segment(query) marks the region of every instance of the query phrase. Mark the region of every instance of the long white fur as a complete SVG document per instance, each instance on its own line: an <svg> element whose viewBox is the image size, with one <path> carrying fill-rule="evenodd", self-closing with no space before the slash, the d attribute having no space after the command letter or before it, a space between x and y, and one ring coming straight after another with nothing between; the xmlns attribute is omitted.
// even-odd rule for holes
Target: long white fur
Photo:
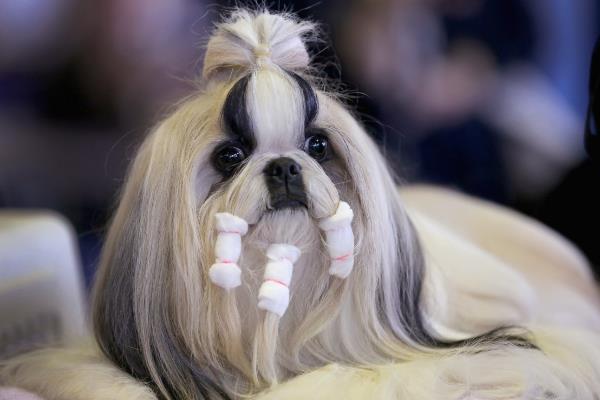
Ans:
<svg viewBox="0 0 600 400"><path fill-rule="evenodd" d="M595 400L597 395L598 362L594 358L600 355L597 345L597 337L589 332L568 329L550 330L538 328L538 342L545 352L532 353L518 348L505 349L475 354L457 354L442 358L424 358L410 362L363 368L356 368L334 364L306 374L282 385L277 386L257 397L260 400L298 400L308 398L318 400L340 399L357 400L367 399L384 400L392 399L405 400L474 400L560 399Z"/></svg>
<svg viewBox="0 0 600 400"><path fill-rule="evenodd" d="M285 312L289 303L289 286L292 278L293 266L300 256L300 250L295 246L287 244L271 244L267 250L266 255L268 260L265 269L263 282L259 290L258 301L258 308L275 313L281 317Z"/></svg>
<svg viewBox="0 0 600 400"><path fill-rule="evenodd" d="M111 255L127 244L118 240L135 230L143 233L132 276L141 353L162 397L168 398L160 373L168 374L189 400L201 398L176 379L179 365L172 363L165 372L154 361L153 328L163 316L148 306L177 300L168 317L193 361L218 373L220 385L233 397L253 396L262 399L310 399L487 400L515 399L594 400L600 398L600 326L598 292L586 265L568 243L538 225L492 205L437 192L408 201L410 217L422 244L427 268L420 302L429 325L443 339L463 338L497 326L515 324L527 328L541 352L506 344L491 348L474 343L467 349L429 349L414 342L397 317L401 302L393 295L376 302L377 294L398 294L413 289L395 277L420 253L416 241L398 240L414 234L382 157L361 126L333 96L319 91L319 112L315 124L328 131L338 159L326 172L299 148L302 141L302 98L284 70L309 75L309 57L302 39L314 31L313 25L286 16L240 11L219 26L207 47L201 94L183 104L153 132L142 147L131 172L107 241L100 283L111 273ZM158 398L149 388L113 365L93 344L88 346L37 352L8 361L0 369L0 383L25 388L52 400L132 399L147 400ZM220 115L223 101L237 78L254 71L247 103L258 142L256 153L227 186L213 190L219 176L210 166L210 151L221 138ZM214 262L215 233L210 227L216 213L227 210L251 224L240 260L244 285L236 291L221 291L208 280L207 267ZM257 312L255 299L264 273L264 253L269 244L286 240L302 250L290 285L292 298L284 316ZM267 214L268 196L261 173L269 160L285 154L302 164L309 204L307 211ZM318 222L334 213L341 197L353 206L354 270L344 281L328 276L329 253L319 240ZM140 216L132 226L130 215Z"/></svg>
<svg viewBox="0 0 600 400"><path fill-rule="evenodd" d="M217 285L225 289L232 289L241 285L241 270L237 263L241 253L241 237L246 234L248 227L247 222L241 218L228 213L215 213L216 225L216 229L218 233L215 245L215 254L216 260L209 270L209 275L212 282Z"/></svg>

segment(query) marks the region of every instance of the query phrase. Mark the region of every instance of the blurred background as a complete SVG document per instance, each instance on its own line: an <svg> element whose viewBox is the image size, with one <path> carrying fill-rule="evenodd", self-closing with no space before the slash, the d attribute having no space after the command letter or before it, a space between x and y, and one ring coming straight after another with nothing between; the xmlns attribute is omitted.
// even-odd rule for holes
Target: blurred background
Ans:
<svg viewBox="0 0 600 400"><path fill-rule="evenodd" d="M600 30L600 3L594 0L312 0L268 2L273 10L289 10L321 23L329 41L311 50L330 78L342 80L351 107L355 108L403 182L440 183L521 211L551 225L573 240L595 264L600 264L600 239L591 233L600 225L598 191L600 172L584 157L583 134L588 95L588 77L592 48ZM193 82L201 71L202 47L220 13L235 4L229 1L169 0L1 0L0 5L0 208L52 209L61 213L75 226L87 285L92 279L104 233L128 165L149 128L178 99L194 90Z"/></svg>

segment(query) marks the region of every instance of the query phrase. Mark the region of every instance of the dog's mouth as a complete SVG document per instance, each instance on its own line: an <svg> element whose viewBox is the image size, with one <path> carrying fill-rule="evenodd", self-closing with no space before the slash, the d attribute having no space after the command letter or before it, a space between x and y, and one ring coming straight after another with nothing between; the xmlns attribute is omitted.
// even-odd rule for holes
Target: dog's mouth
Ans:
<svg viewBox="0 0 600 400"><path fill-rule="evenodd" d="M278 188L278 190L271 190L269 204L267 208L271 211L285 209L307 207L308 205L307 196L302 186L297 187L285 185L286 186Z"/></svg>
<svg viewBox="0 0 600 400"><path fill-rule="evenodd" d="M271 211L273 211L290 208L308 208L306 196L296 195L290 193L272 198L270 204L268 208Z"/></svg>
<svg viewBox="0 0 600 400"><path fill-rule="evenodd" d="M306 208L307 206L305 202L299 200L291 199L285 199L272 204L272 209L274 210L278 210L288 208L299 208L303 207Z"/></svg>

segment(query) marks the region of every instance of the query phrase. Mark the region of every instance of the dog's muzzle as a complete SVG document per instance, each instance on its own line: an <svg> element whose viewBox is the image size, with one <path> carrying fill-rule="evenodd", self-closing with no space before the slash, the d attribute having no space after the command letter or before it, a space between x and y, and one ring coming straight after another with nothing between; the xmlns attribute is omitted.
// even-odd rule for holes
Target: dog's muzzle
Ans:
<svg viewBox="0 0 600 400"><path fill-rule="evenodd" d="M269 162L264 170L266 184L270 194L270 202L271 208L276 209L302 207L307 207L307 199L302 176L302 168L297 162L290 158L286 157L280 157Z"/></svg>

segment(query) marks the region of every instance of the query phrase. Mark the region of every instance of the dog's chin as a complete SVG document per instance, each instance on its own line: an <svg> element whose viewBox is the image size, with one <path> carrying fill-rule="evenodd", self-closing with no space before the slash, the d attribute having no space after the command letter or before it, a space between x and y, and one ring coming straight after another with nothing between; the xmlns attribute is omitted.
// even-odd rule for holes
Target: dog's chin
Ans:
<svg viewBox="0 0 600 400"><path fill-rule="evenodd" d="M279 192L271 195L270 203L267 208L272 211L276 211L280 210L302 208L307 209L307 197L305 193L301 192L289 191Z"/></svg>
<svg viewBox="0 0 600 400"><path fill-rule="evenodd" d="M303 202L296 200L285 200L268 206L265 210L259 221L260 222L273 224L278 223L285 224L286 222L291 223L295 220L302 220L305 224L311 217L308 207Z"/></svg>
<svg viewBox="0 0 600 400"><path fill-rule="evenodd" d="M250 227L247 243L256 241L268 243L287 243L299 246L304 247L315 240L315 234L318 238L318 223L311 214L309 209L301 202L288 201L290 202L277 208L272 206L266 207L256 223Z"/></svg>
<svg viewBox="0 0 600 400"><path fill-rule="evenodd" d="M269 212L278 212L283 210L308 209L305 201L298 199L282 199L273 203L269 208Z"/></svg>

